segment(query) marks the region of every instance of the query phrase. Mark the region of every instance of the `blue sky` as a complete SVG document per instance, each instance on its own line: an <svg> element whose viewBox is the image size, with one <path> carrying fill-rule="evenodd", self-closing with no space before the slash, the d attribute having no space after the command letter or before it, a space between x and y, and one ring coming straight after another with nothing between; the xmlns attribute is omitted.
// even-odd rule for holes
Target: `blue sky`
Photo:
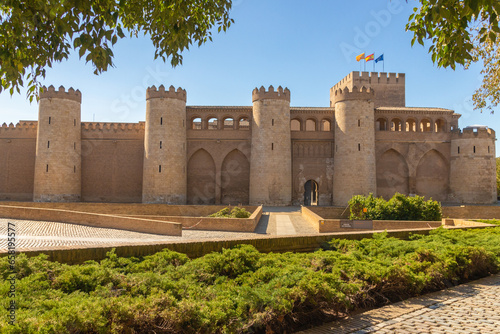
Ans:
<svg viewBox="0 0 500 334"><path fill-rule="evenodd" d="M496 130L500 129L500 115L472 110L471 96L480 83L480 65L474 65L468 71L461 68L455 70L438 68L432 62L426 48L419 45L411 46L411 33L405 32L405 25L418 1L391 0L375 1L371 0L339 1L313 0L309 1L287 0L234 0L231 15L235 22L226 33L214 34L213 41L185 52L183 65L175 68L160 60L154 61L154 48L147 37L120 40L115 46L115 67L98 76L94 75L92 67L74 53L68 61L56 64L48 72L43 84L70 87L83 91L82 121L123 122L137 122L145 119L145 91L148 86L161 84L179 86L187 90L188 105L251 105L251 93L254 87L280 85L291 89L291 106L329 106L329 89L350 72L361 68L354 58L359 52L385 54L385 72L401 72L406 74L406 106L439 107L452 109L461 114L460 127L475 124L485 124ZM0 123L37 119L37 104L27 102L24 94L11 96L5 92L0 95ZM365 69L372 72L373 66L370 61ZM382 71L382 64L378 63L375 71Z"/></svg>

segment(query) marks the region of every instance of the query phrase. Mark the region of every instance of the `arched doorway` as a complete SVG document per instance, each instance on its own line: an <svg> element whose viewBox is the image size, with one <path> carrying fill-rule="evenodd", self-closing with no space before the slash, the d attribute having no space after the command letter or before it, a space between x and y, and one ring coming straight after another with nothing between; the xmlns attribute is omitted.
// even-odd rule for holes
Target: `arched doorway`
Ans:
<svg viewBox="0 0 500 334"><path fill-rule="evenodd" d="M309 180L305 183L304 187L305 191L304 192L304 206L313 206L318 205L318 183L313 180Z"/></svg>

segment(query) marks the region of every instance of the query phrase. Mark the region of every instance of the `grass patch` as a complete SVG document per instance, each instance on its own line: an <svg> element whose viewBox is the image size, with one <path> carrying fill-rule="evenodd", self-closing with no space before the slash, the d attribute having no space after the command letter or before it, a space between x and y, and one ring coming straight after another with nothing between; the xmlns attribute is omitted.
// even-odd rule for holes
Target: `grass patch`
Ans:
<svg viewBox="0 0 500 334"><path fill-rule="evenodd" d="M0 333L266 333L290 331L321 322L333 320L356 309L381 305L450 286L498 272L500 255L500 227L474 230L455 230L435 229L429 236L416 235L406 241L388 237L385 233L359 241L334 239L321 250L310 253L261 253L251 246L243 245L191 260L185 255L167 250L141 258L121 258L112 252L102 262L89 261L82 265L66 265L48 261L45 255L29 258L22 254L17 257L17 322L14 327L7 324L7 312L3 312L0 324ZM0 284L0 289L5 297L11 285L6 279L10 272L7 258L0 258L0 273L4 278ZM5 311L8 306L9 298L3 298L0 302Z"/></svg>

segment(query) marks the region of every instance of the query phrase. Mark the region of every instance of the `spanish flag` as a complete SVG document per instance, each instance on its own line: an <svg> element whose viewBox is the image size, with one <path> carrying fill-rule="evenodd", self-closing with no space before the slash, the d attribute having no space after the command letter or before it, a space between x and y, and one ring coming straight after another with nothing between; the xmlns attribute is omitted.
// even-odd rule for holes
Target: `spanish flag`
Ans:
<svg viewBox="0 0 500 334"><path fill-rule="evenodd" d="M358 62L365 57L365 53L363 53L357 56L356 55L356 59Z"/></svg>
<svg viewBox="0 0 500 334"><path fill-rule="evenodd" d="M371 55L368 55L365 59L366 63L368 61L374 60L374 54L369 54Z"/></svg>

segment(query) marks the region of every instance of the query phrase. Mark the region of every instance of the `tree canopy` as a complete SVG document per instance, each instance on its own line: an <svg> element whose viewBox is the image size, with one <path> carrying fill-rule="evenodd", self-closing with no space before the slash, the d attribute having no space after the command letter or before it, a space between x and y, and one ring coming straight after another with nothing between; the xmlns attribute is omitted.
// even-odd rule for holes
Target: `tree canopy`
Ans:
<svg viewBox="0 0 500 334"><path fill-rule="evenodd" d="M11 95L22 88L27 80L28 95L31 101L39 91L39 80L45 77L47 67L51 67L53 63L66 59L73 50L93 65L95 75L105 71L113 64L112 46L121 38L143 34L149 36L156 50L153 58L169 59L173 67L182 63L182 52L194 44L200 46L212 38L212 30L225 31L233 21L229 16L232 0L131 0L98 0L94 1L76 0L5 0L0 3L0 91L9 90Z"/></svg>
<svg viewBox="0 0 500 334"><path fill-rule="evenodd" d="M438 66L456 68L456 64L462 65L467 68L472 62L483 61L483 81L481 87L473 94L473 101L476 109L486 108L491 110L500 103L500 87L499 83L500 67L500 30L499 26L500 4L499 0L420 0L420 7L414 9L414 13L410 16L407 26L407 30L412 31L414 35L412 45L416 42L424 46L425 40L431 40L431 45L429 49L433 60Z"/></svg>

